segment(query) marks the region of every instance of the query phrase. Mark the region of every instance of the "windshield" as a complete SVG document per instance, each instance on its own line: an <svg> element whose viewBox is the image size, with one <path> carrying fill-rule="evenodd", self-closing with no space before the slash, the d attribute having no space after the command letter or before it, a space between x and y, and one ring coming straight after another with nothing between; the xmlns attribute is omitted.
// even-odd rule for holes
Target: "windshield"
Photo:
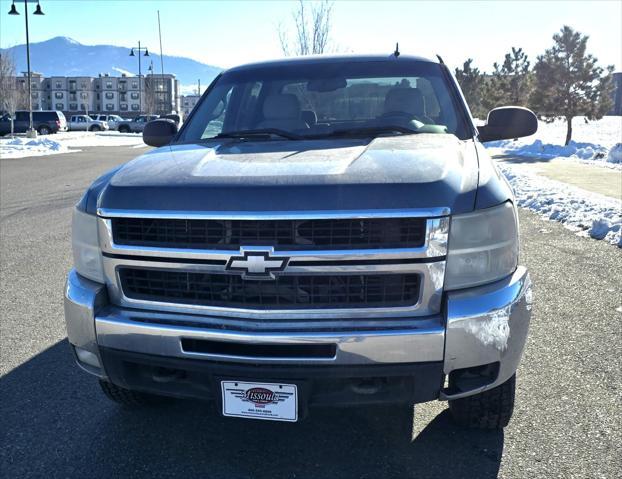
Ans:
<svg viewBox="0 0 622 479"><path fill-rule="evenodd" d="M350 136L424 133L453 134L462 139L470 136L452 91L440 66L436 63L403 59L392 62L382 61L350 61L322 63L295 63L276 66L262 66L225 72L210 89L179 136L178 141L187 142L211 139L217 137L242 137L260 134L280 139L319 138L337 135Z"/></svg>

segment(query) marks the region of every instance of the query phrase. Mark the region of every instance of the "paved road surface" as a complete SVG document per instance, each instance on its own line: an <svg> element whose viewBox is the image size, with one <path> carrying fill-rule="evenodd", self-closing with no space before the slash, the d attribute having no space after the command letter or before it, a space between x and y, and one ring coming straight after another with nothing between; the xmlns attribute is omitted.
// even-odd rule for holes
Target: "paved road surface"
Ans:
<svg viewBox="0 0 622 479"><path fill-rule="evenodd" d="M620 306L621 250L606 244L577 237L557 224L543 222L530 213L521 213L524 260L533 273L536 301L530 339L519 374L517 406L512 424L503 432L474 432L453 427L442 402L416 406L412 436L408 411L400 408L369 408L354 410L315 410L307 421L295 425L219 418L207 403L179 402L171 408L128 413L103 398L95 381L72 365L63 325L62 290L65 273L70 268L70 212L82 191L95 176L138 153L134 148L100 148L65 155L0 161L1 294L0 301L0 476L8 478L41 477L102 477L319 478L379 478L384 477L443 478L619 477L622 466L620 452L621 313L615 310Z"/></svg>

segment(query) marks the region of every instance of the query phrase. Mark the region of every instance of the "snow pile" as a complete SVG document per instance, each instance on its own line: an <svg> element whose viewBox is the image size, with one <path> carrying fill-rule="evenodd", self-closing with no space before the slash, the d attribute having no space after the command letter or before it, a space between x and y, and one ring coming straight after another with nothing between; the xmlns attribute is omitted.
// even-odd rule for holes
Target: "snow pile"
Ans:
<svg viewBox="0 0 622 479"><path fill-rule="evenodd" d="M573 122L573 139L567 146L563 146L566 133L566 124L564 120L556 120L551 123L539 122L538 129L535 135L515 140L504 140L486 143L485 146L490 149L492 154L497 154L549 159L554 158L567 158L598 165L607 166L622 164L621 158L622 154L620 143L622 139L622 117L616 116L609 116L596 121L586 122L584 117L574 117Z"/></svg>
<svg viewBox="0 0 622 479"><path fill-rule="evenodd" d="M506 164L498 164L499 168L509 181L514 191L518 206L532 210L547 219L561 222L566 227L582 235L586 235L596 239L603 239L622 248L622 201L589 192L567 184L525 172L524 169L513 168Z"/></svg>
<svg viewBox="0 0 622 479"><path fill-rule="evenodd" d="M606 162L611 163L618 164L622 164L622 143L618 143L609 150Z"/></svg>
<svg viewBox="0 0 622 479"><path fill-rule="evenodd" d="M23 136L12 138L0 138L0 158L21 158L35 156L40 156L81 151L77 148L97 146L126 146L145 147L141 134L127 134L114 132L73 132L59 133L47 136L40 136L35 139L29 139Z"/></svg>
<svg viewBox="0 0 622 479"><path fill-rule="evenodd" d="M47 137L41 137L34 139L30 139L23 137L7 139L0 139L0 158L19 158L29 156L35 156L65 153L69 152L68 147L57 141L52 140Z"/></svg>

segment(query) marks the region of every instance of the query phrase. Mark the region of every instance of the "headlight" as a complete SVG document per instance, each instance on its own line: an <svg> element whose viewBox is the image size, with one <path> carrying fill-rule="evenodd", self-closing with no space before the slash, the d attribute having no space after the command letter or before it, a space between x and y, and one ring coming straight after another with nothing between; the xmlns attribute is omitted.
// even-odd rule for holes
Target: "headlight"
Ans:
<svg viewBox="0 0 622 479"><path fill-rule="evenodd" d="M83 212L74 207L72 226L72 245L75 269L80 275L97 282L101 283L105 282L104 277L101 251L98 242L97 217Z"/></svg>
<svg viewBox="0 0 622 479"><path fill-rule="evenodd" d="M511 274L515 271L518 261L518 227L514 208L511 203L507 202L499 206L466 214L452 216L451 221L446 269L445 290L457 289L479 285L495 281Z"/></svg>

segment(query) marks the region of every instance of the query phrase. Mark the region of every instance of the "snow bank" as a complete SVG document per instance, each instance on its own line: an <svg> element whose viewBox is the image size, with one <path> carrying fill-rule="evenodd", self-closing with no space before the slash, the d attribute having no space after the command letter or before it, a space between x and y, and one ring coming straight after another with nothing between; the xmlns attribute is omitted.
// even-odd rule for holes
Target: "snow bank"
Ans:
<svg viewBox="0 0 622 479"><path fill-rule="evenodd" d="M588 163L599 166L605 166L617 169L622 162L622 117L616 116L609 116L597 121L586 122L584 117L576 117L573 121L573 139L567 146L563 145L566 132L566 124L564 120L556 120L552 123L539 122L538 132L534 135L516 140L505 140L486 143L486 147L490 149L492 154L498 154L550 159L555 158L567 158Z"/></svg>
<svg viewBox="0 0 622 479"><path fill-rule="evenodd" d="M68 147L57 141L52 140L47 137L41 137L34 139L30 139L23 137L18 137L7 140L5 139L0 139L0 158L19 158L33 156L39 156L63 153L69 152Z"/></svg>
<svg viewBox="0 0 622 479"><path fill-rule="evenodd" d="M100 146L144 146L141 134L127 134L114 132L69 132L46 136L40 136L34 140L21 136L13 138L0 138L0 158L19 158L35 156L41 156L81 151L77 148Z"/></svg>
<svg viewBox="0 0 622 479"><path fill-rule="evenodd" d="M529 173L524 169L513 168L509 165L501 163L498 167L509 181L514 191L518 206L531 210L550 220L561 222L564 226L581 235L605 240L622 248L622 201L589 192L567 184Z"/></svg>

